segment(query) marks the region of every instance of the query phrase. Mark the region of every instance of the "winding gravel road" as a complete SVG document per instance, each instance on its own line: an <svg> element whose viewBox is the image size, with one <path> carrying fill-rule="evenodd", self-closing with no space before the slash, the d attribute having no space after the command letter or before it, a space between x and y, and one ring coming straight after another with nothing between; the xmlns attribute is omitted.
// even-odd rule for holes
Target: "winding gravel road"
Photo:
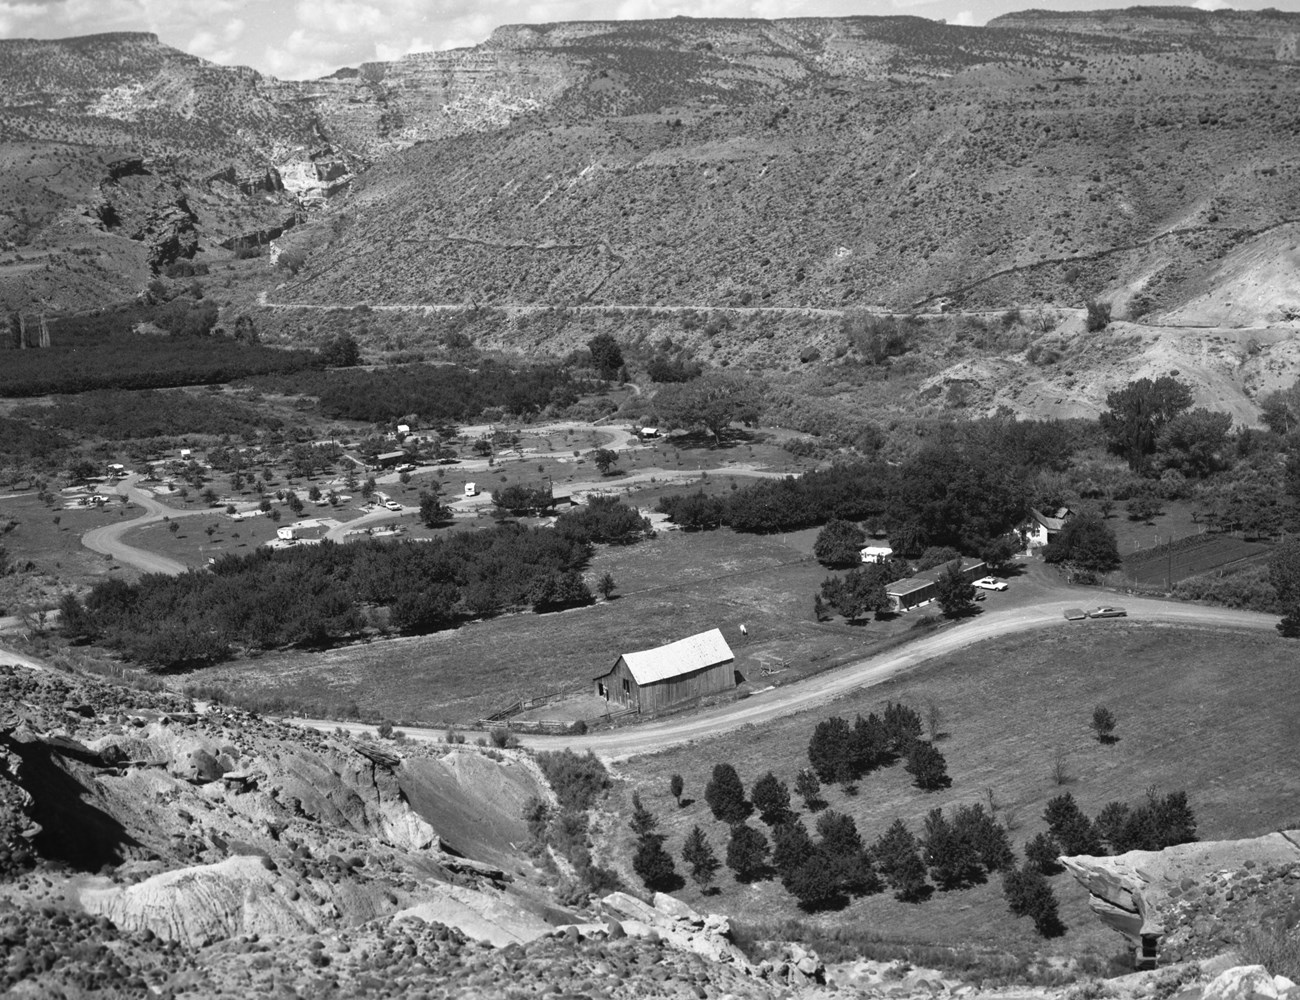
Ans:
<svg viewBox="0 0 1300 1000"><path fill-rule="evenodd" d="M115 490L118 494L128 496L132 501L145 509L145 513L131 520L119 522L87 531L81 538L82 544L93 551L108 555L121 563L135 567L146 573L161 573L169 575L179 575L189 569L184 564L158 553L128 545L121 540L123 535L131 529L167 519L212 514L212 509L185 510L169 507L134 485L141 477L131 476L116 485Z"/></svg>
<svg viewBox="0 0 1300 1000"><path fill-rule="evenodd" d="M746 699L670 720L576 736L518 736L522 746L542 750L569 748L581 752L589 750L609 763L712 737L822 705L856 689L872 686L923 664L988 639L1046 628L1087 628L1097 623L1067 621L1061 612L1067 607L1097 603L1098 591L1060 586L1051 597L1033 605L986 612L972 621L963 622L899 648L828 671L798 683L761 692ZM1124 602L1131 619L1177 625L1234 628L1275 632L1277 617L1264 614L1126 596ZM374 726L328 720L285 719L295 724L328 732L340 727L353 735L373 734ZM445 729L401 727L408 738L441 743Z"/></svg>

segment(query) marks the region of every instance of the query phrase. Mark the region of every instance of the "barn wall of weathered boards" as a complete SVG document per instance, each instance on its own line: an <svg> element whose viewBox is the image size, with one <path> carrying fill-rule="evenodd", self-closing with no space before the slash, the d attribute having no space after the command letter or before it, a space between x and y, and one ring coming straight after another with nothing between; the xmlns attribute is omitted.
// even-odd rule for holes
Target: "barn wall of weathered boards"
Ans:
<svg viewBox="0 0 1300 1000"><path fill-rule="evenodd" d="M629 669L624 658L620 657L612 670L597 681L598 685L604 682L610 701L648 713L711 694L735 688L734 662L730 661L706 667L684 674L640 686ZM604 693L598 688L598 695Z"/></svg>
<svg viewBox="0 0 1300 1000"><path fill-rule="evenodd" d="M609 671L595 678L595 693L609 702L645 713L651 713L736 687L734 656L720 631L715 629L655 649L623 654Z"/></svg>

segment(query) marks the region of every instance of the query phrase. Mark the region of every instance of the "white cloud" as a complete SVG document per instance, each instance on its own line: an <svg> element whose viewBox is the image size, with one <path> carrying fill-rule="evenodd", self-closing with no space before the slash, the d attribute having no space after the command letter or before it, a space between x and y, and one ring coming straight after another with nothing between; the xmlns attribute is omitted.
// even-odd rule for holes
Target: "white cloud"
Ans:
<svg viewBox="0 0 1300 1000"><path fill-rule="evenodd" d="M963 26L975 26L977 22L972 11L968 10L963 10L947 20L949 24Z"/></svg>

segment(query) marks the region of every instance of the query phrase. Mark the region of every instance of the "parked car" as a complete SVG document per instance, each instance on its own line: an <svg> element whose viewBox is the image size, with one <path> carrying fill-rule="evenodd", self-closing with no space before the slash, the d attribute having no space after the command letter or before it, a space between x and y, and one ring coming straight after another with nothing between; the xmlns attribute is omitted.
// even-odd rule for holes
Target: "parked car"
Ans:
<svg viewBox="0 0 1300 1000"><path fill-rule="evenodd" d="M1088 617L1093 618L1102 618L1123 617L1127 615L1126 610L1121 607L1109 606L1101 606L1087 611Z"/></svg>
<svg viewBox="0 0 1300 1000"><path fill-rule="evenodd" d="M388 500L383 503L383 506L390 511L397 511L399 512L403 510L403 506L399 503L392 500Z"/></svg>
<svg viewBox="0 0 1300 1000"><path fill-rule="evenodd" d="M412 472L416 471L417 467L414 463L405 463L397 467L397 472L401 473L404 472Z"/></svg>
<svg viewBox="0 0 1300 1000"><path fill-rule="evenodd" d="M972 586L979 589L997 591L1004 591L1008 589L1008 584L1004 581L991 576L989 576L973 581Z"/></svg>

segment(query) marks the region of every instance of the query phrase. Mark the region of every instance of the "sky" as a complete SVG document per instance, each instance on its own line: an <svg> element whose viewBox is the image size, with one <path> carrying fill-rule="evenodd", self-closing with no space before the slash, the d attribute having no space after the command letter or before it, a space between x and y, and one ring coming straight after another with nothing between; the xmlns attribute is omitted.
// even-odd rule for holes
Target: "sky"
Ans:
<svg viewBox="0 0 1300 1000"><path fill-rule="evenodd" d="M701 17L777 17L905 14L977 26L1000 14L1030 8L1072 10L1130 6L1135 0L0 0L0 38L58 38L112 31L149 31L171 46L218 63L249 66L282 79L312 79L361 62L391 60L411 52L466 47L482 42L498 25L576 20L657 18L681 15ZM1234 8L1300 11L1300 0L1196 0L1192 5L1205 9ZM1176 0L1146 0L1172 6Z"/></svg>

